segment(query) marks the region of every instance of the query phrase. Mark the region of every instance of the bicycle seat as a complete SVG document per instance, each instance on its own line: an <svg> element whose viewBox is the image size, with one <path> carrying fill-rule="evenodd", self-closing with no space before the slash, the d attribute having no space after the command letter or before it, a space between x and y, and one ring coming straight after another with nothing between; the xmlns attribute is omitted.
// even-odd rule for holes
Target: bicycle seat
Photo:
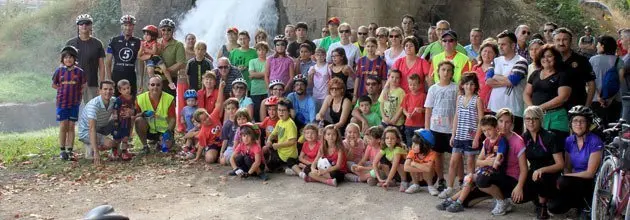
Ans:
<svg viewBox="0 0 630 220"><path fill-rule="evenodd" d="M114 208L110 205L102 205L95 208L94 208L87 213L84 218L86 220L129 220L129 218L128 217L114 214L111 214L114 212Z"/></svg>

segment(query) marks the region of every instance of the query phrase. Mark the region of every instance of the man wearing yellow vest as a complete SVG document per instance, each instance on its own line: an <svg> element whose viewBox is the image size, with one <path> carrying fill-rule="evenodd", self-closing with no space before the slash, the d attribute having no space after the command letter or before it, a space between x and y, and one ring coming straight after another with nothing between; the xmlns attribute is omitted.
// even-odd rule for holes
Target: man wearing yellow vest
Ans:
<svg viewBox="0 0 630 220"><path fill-rule="evenodd" d="M147 140L155 141L166 140L167 149L162 149L165 150L170 149L173 143L173 132L175 125L175 108L174 97L171 95L162 91L162 80L160 76L157 75L150 78L148 87L149 91L143 93L138 96L136 102L136 108L139 113L135 121L135 130L143 146L143 153L147 154L149 151Z"/></svg>
<svg viewBox="0 0 630 220"><path fill-rule="evenodd" d="M437 72L439 63L445 60L451 61L455 66L453 78L454 82L458 84L463 72L464 73L470 71L472 68L472 64L471 64L467 55L456 50L457 40L457 34L453 31L450 30L443 33L441 37L441 42L444 48L444 52L439 53L431 58L431 72L433 75L435 84L439 82L439 75Z"/></svg>
<svg viewBox="0 0 630 220"><path fill-rule="evenodd" d="M423 58L426 60L430 60L436 55L444 51L443 43L442 43L439 38L438 40L427 45L423 51L421 58ZM450 24L447 20L441 20L436 23L436 28L435 30L436 36L440 37L444 35L446 32L451 31ZM466 50L461 44L457 43L455 43L456 47L455 45L456 50L466 55L467 55L467 51Z"/></svg>

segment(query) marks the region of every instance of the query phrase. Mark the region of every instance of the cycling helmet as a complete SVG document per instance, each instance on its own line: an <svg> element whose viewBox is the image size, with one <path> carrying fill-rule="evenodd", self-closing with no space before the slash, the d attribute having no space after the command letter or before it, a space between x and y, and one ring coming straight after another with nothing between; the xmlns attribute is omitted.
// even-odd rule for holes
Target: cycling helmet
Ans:
<svg viewBox="0 0 630 220"><path fill-rule="evenodd" d="M265 106L274 106L278 104L279 100L279 98L275 96L270 96L272 97L267 98L264 103Z"/></svg>
<svg viewBox="0 0 630 220"><path fill-rule="evenodd" d="M247 84L246 81L242 78L238 78L234 80L231 84L233 87L236 83L240 83L246 86L247 88Z"/></svg>
<svg viewBox="0 0 630 220"><path fill-rule="evenodd" d="M136 18L134 16L130 15L123 15L120 19L120 24L136 24Z"/></svg>
<svg viewBox="0 0 630 220"><path fill-rule="evenodd" d="M576 116L582 116L586 118L588 123L591 124L593 123L593 119L595 118L595 115L593 111L588 107L580 105L578 105L573 107L568 111L568 112L569 119L571 120Z"/></svg>
<svg viewBox="0 0 630 220"><path fill-rule="evenodd" d="M426 129L419 129L414 131L414 134L418 135L420 137L430 145L433 146L435 145L435 139L431 131L430 131Z"/></svg>
<svg viewBox="0 0 630 220"><path fill-rule="evenodd" d="M156 26L152 25L148 25L146 26L141 30L144 32L150 32L148 33L152 34L158 35L158 28Z"/></svg>
<svg viewBox="0 0 630 220"><path fill-rule="evenodd" d="M592 32L592 28L589 26L585 26L584 29L585 31Z"/></svg>
<svg viewBox="0 0 630 220"><path fill-rule="evenodd" d="M78 25L83 22L93 23L93 18L88 14L82 14L76 17L76 24Z"/></svg>
<svg viewBox="0 0 630 220"><path fill-rule="evenodd" d="M196 100L197 96L197 92L195 90L191 89L184 91L184 96L185 100L189 99L190 98L195 98Z"/></svg>
<svg viewBox="0 0 630 220"><path fill-rule="evenodd" d="M283 41L283 42L287 43L287 41L284 35L278 35L273 39L273 43L275 44L279 41Z"/></svg>
<svg viewBox="0 0 630 220"><path fill-rule="evenodd" d="M270 83L268 88L271 89L276 85L283 85L281 86L285 87L285 85L283 81L279 80L272 80Z"/></svg>
<svg viewBox="0 0 630 220"><path fill-rule="evenodd" d="M65 46L60 52L62 55L64 52L68 52L68 53L76 58L78 57L78 50L73 46Z"/></svg>
<svg viewBox="0 0 630 220"><path fill-rule="evenodd" d="M296 82L300 81L304 83L306 86L307 84L307 78L305 77L301 74L297 74L297 75L293 77L293 81Z"/></svg>
<svg viewBox="0 0 630 220"><path fill-rule="evenodd" d="M162 20L161 20L159 24L160 29L161 28L163 27L167 27L174 28L175 26L175 24L173 20L167 18Z"/></svg>

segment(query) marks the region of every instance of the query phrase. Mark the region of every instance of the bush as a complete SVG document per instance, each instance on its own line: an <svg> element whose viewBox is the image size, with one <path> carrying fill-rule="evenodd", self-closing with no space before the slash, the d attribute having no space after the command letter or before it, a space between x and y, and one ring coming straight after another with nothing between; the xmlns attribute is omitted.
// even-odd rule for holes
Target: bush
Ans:
<svg viewBox="0 0 630 220"><path fill-rule="evenodd" d="M596 21L584 15L581 9L578 4L576 0L537 0L536 5L537 9L545 15L552 19L552 21L556 23L561 27L566 27L575 33L580 30L582 30L584 26L591 26L596 34L599 27L596 23Z"/></svg>

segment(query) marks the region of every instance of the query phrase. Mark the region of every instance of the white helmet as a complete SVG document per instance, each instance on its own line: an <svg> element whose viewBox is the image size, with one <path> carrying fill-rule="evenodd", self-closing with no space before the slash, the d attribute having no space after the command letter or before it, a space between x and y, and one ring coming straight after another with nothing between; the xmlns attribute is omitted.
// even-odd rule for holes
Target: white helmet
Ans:
<svg viewBox="0 0 630 220"><path fill-rule="evenodd" d="M85 22L93 23L93 18L88 14L82 14L76 17L76 24L79 25L80 23Z"/></svg>

